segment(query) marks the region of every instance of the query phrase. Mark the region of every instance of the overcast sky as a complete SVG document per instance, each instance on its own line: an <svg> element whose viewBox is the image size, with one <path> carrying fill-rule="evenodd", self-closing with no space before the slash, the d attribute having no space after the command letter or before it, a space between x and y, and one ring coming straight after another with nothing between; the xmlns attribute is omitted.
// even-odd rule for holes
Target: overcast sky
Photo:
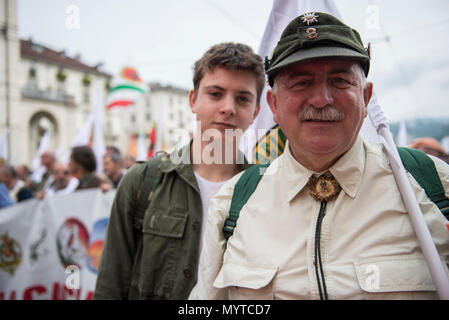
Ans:
<svg viewBox="0 0 449 320"><path fill-rule="evenodd" d="M86 0L18 0L19 36L24 39L31 38L37 42L57 50L65 50L70 55L81 54L81 61L90 64L104 63L103 70L115 76L124 65L134 66L145 81L154 81L191 89L192 65L211 45L225 41L244 42L257 51L272 7L271 0ZM418 116L449 116L449 0L335 0L345 23L359 30L365 43L372 42L372 60L369 78L374 83L375 93L384 112L391 121Z"/></svg>

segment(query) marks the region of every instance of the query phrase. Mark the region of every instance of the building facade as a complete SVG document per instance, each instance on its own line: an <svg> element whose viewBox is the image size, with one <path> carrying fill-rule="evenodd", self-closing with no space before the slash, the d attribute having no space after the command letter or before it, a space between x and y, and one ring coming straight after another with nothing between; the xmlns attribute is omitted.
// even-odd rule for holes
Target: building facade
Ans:
<svg viewBox="0 0 449 320"><path fill-rule="evenodd" d="M106 143L117 146L124 154L129 153L136 155L137 141L139 135L143 138L145 150L149 150L151 130L156 129L156 135L161 135L161 144L156 148L170 152L180 140L180 133L184 136L191 136L193 129L194 118L189 106L189 91L185 89L153 82L148 84L149 89L147 94L141 96L133 105L124 108L116 107L105 111L105 137Z"/></svg>
<svg viewBox="0 0 449 320"><path fill-rule="evenodd" d="M46 131L50 133L49 149L62 153L70 148L72 140L90 112L92 95L94 88L101 87L105 94L111 76L99 70L99 66L90 66L83 63L78 59L67 56L64 51L57 51L29 40L18 39L16 1L1 0L0 11L2 34L0 41L0 99L0 132L9 127L9 160L13 163L30 163L36 153L40 140Z"/></svg>
<svg viewBox="0 0 449 320"><path fill-rule="evenodd" d="M9 161L15 164L23 163L30 164L35 156L40 141L45 132L50 132L50 140L48 148L61 155L69 151L74 138L92 112L94 96L100 89L105 98L113 75L101 70L101 63L93 66L81 62L79 57L70 57L63 51L54 50L31 39L24 40L18 38L16 0L0 0L0 26L1 30L0 45L0 134L9 128ZM149 147L149 134L155 123L158 123L158 133L162 133L165 148L169 149L174 145L173 132L178 128L184 128L191 131L193 120L189 107L188 90L152 83L148 94L142 96L132 107L104 110L103 129L106 145L116 145L124 154L129 152L133 136L141 134L144 138L145 149Z"/></svg>

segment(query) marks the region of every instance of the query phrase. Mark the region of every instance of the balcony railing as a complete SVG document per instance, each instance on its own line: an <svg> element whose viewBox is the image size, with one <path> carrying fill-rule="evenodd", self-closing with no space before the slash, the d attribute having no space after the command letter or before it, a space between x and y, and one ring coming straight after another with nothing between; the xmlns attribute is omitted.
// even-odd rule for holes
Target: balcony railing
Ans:
<svg viewBox="0 0 449 320"><path fill-rule="evenodd" d="M59 103L64 104L70 106L74 105L74 97L67 94L64 90L60 89L56 90L41 90L36 87L32 85L28 85L22 89L22 95L24 98L41 100L55 103Z"/></svg>

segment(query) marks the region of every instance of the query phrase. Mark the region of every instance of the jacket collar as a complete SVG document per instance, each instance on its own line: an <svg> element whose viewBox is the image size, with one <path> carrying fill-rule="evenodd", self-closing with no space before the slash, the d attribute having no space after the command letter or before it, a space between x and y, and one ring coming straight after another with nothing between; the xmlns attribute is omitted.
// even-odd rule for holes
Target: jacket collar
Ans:
<svg viewBox="0 0 449 320"><path fill-rule="evenodd" d="M186 166L190 166L191 162L190 151L191 141L190 143L174 151L170 154L165 157L161 163L160 167L162 172L170 172L174 170L179 170L185 168Z"/></svg>
<svg viewBox="0 0 449 320"><path fill-rule="evenodd" d="M351 198L355 198L361 184L363 173L365 169L365 165L366 157L365 150L362 138L359 135L353 147L347 152L337 161L335 165L330 168L330 171L335 178L340 184L342 188Z"/></svg>
<svg viewBox="0 0 449 320"><path fill-rule="evenodd" d="M86 174L83 178L79 180L79 186L82 187L86 186L91 180L95 175L95 171L91 172L90 172Z"/></svg>
<svg viewBox="0 0 449 320"><path fill-rule="evenodd" d="M355 197L359 189L365 166L365 153L362 138L359 136L352 148L341 157L329 170L338 182L345 193L352 198ZM287 140L285 151L280 162L281 167L285 170L284 176L286 177L288 190L287 195L287 201L291 201L306 185L312 174L321 174L308 169L294 159L289 149L289 145Z"/></svg>

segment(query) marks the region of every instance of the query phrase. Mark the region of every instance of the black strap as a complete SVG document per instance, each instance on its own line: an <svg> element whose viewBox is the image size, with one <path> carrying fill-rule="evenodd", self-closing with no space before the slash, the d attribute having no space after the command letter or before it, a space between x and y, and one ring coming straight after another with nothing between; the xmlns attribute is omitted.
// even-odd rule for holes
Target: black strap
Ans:
<svg viewBox="0 0 449 320"><path fill-rule="evenodd" d="M160 165L163 160L162 159L168 155L165 153L159 153L146 161L144 170L142 176L142 182L141 187L138 191L137 196L137 203L134 214L134 226L141 230L146 208L148 207L151 200L153 194L162 177L162 173L160 170Z"/></svg>
<svg viewBox="0 0 449 320"><path fill-rule="evenodd" d="M316 227L315 232L315 242L314 259L314 263L317 282L319 291L320 299L323 300L328 300L328 294L324 274L321 255L321 229L322 221L326 213L327 201L322 200L320 206L320 210L317 219Z"/></svg>

